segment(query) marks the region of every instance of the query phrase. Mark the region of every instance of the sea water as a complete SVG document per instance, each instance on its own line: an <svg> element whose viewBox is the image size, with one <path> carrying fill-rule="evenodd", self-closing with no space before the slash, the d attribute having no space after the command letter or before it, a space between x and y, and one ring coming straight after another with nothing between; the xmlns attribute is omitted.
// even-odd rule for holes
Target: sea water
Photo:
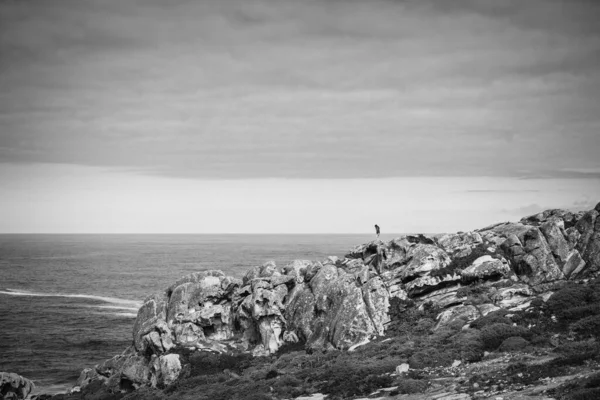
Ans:
<svg viewBox="0 0 600 400"><path fill-rule="evenodd" d="M177 279L189 273L213 269L219 269L229 275L241 278L249 268L273 259L280 267L295 259L321 260L330 255L343 256L351 247L373 239L375 235L0 235L0 371L15 372L34 381L37 393L61 393L74 384L83 368L90 367L122 352L132 342L132 329L138 309L144 298L153 293L163 290Z"/></svg>

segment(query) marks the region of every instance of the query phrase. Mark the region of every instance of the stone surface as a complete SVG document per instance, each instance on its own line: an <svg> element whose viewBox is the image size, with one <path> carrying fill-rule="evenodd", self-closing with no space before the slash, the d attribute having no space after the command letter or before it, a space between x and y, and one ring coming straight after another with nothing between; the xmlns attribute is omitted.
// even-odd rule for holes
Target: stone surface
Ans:
<svg viewBox="0 0 600 400"><path fill-rule="evenodd" d="M153 387L164 387L174 382L178 378L182 368L181 362L178 354L169 354L155 358L151 367L153 371L151 382Z"/></svg>
<svg viewBox="0 0 600 400"><path fill-rule="evenodd" d="M15 373L7 372L0 372L0 392L5 399L24 399L34 390L35 386L32 381Z"/></svg>
<svg viewBox="0 0 600 400"><path fill-rule="evenodd" d="M503 278L509 276L511 272L508 262L504 259L494 259L489 254L476 259L470 266L461 271L461 276L462 278L470 281L484 279Z"/></svg>

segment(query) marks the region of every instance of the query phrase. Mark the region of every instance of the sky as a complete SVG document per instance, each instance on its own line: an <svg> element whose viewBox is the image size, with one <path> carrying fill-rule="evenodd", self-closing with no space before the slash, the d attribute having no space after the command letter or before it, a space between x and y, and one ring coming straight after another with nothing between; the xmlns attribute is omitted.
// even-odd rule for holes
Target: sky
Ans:
<svg viewBox="0 0 600 400"><path fill-rule="evenodd" d="M587 0L285 0L0 0L0 233L369 233L377 222L384 232L454 232L512 220L549 208L592 209L600 197L600 2Z"/></svg>

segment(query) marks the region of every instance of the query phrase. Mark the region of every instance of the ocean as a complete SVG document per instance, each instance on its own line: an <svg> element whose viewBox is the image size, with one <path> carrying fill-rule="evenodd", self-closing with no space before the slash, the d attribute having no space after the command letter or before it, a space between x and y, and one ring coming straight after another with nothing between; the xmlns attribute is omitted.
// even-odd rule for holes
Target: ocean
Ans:
<svg viewBox="0 0 600 400"><path fill-rule="evenodd" d="M131 333L137 310L144 298L153 293L164 289L180 277L193 272L216 269L236 277L242 277L249 268L271 260L282 266L295 259L321 260L330 255L343 256L351 247L375 239L373 235L0 235L0 371L14 372L34 381L37 387L36 393L62 393L74 384L83 368L90 367L122 352L131 342Z"/></svg>

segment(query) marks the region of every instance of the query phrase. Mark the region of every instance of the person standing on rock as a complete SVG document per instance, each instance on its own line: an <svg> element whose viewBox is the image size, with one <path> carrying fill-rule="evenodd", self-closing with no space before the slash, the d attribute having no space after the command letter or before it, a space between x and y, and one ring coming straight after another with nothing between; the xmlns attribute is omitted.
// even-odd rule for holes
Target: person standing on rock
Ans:
<svg viewBox="0 0 600 400"><path fill-rule="evenodd" d="M379 239L380 233L380 228L376 223L374 226L376 231L376 235L377 239Z"/></svg>

